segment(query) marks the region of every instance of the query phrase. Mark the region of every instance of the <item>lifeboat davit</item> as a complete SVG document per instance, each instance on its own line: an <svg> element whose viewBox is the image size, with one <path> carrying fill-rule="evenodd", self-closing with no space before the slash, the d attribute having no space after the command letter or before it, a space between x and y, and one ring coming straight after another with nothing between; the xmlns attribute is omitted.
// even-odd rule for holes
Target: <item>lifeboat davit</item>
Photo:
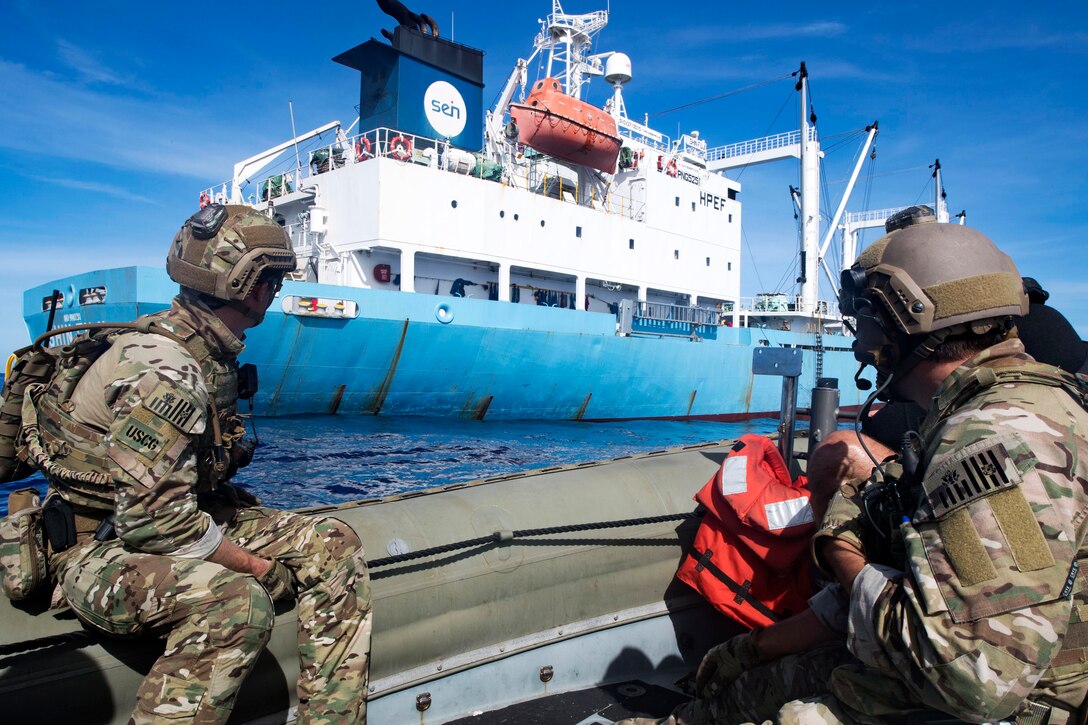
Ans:
<svg viewBox="0 0 1088 725"><path fill-rule="evenodd" d="M517 125L519 141L532 148L554 157L610 173L615 173L621 143L615 118L599 108L566 94L556 79L546 78L535 83L525 104L510 104L510 114Z"/></svg>

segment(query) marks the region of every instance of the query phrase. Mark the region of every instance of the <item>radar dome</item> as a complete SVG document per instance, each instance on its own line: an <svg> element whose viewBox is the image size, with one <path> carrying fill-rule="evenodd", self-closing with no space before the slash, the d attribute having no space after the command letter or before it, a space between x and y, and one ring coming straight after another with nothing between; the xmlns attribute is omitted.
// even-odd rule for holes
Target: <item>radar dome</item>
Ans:
<svg viewBox="0 0 1088 725"><path fill-rule="evenodd" d="M610 83L615 84L624 84L630 81L632 77L632 71L631 60L626 54L620 53L614 53L607 58L605 68L605 80Z"/></svg>

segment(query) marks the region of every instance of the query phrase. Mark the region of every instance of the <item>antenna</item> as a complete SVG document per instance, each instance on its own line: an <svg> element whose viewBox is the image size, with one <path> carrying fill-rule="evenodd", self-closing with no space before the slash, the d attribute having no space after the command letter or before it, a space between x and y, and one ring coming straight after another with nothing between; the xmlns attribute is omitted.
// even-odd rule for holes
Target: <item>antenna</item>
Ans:
<svg viewBox="0 0 1088 725"><path fill-rule="evenodd" d="M289 99L289 110L291 119L292 131L292 137L294 140L294 146L296 158L296 174L301 177L301 164L298 146L297 135L295 128L295 121L293 113L293 103ZM297 176L296 178L296 187L298 183Z"/></svg>

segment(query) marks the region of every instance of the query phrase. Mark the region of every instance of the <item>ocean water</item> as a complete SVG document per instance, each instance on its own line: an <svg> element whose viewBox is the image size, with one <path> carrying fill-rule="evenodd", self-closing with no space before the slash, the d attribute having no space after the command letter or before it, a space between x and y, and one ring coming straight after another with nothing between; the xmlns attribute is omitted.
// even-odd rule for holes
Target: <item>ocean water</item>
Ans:
<svg viewBox="0 0 1088 725"><path fill-rule="evenodd" d="M307 416L256 419L256 430L260 443L252 464L238 473L233 482L250 490L266 505L287 509L373 498L550 466L600 460L684 445L735 438L747 432L768 434L774 431L776 420L761 419L740 423L647 420L603 423L526 421L476 421L384 416ZM0 487L0 514L6 513L8 492L31 485L44 492L45 480L38 476Z"/></svg>

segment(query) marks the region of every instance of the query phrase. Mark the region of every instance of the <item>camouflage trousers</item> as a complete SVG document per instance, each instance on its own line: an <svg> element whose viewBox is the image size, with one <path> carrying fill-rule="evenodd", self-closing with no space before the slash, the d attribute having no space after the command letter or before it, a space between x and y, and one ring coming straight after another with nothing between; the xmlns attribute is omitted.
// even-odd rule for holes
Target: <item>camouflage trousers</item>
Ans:
<svg viewBox="0 0 1088 725"><path fill-rule="evenodd" d="M207 561L138 553L116 540L104 544L88 543L55 556L51 564L67 600L81 620L112 635L158 634L166 636L166 647L141 684L132 718L135 723L173 722L222 723L230 716L238 690L268 640L275 614L270 597L255 579ZM224 536L259 557L278 560L291 572L297 597L300 674L297 683L300 722L323 723L365 722L371 624L369 579L361 543L351 528L336 519L311 517L259 507L241 509L231 524L222 527Z"/></svg>
<svg viewBox="0 0 1088 725"><path fill-rule="evenodd" d="M677 708L668 718L656 720L641 718L622 721L625 725L737 725L743 723L777 723L781 725L805 725L821 723L828 725L852 725L855 721L847 718L829 691L830 674L836 667L856 661L842 643L831 643L799 655L791 655L748 670L730 683L722 683L714 698L697 698ZM715 687L707 686L706 690L715 691Z"/></svg>

